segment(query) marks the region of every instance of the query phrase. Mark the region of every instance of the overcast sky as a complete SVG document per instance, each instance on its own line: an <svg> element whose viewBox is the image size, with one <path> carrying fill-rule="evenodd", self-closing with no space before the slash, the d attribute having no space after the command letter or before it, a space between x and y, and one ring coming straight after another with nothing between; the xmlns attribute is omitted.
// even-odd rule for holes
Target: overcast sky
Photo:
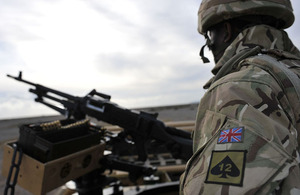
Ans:
<svg viewBox="0 0 300 195"><path fill-rule="evenodd" d="M204 44L204 39L197 33L197 13L200 2L199 0L119 0L107 1L85 0L32 0L28 1L20 0L0 0L0 66L1 70L0 95L0 119L58 114L49 108L34 102L34 95L28 92L29 86L8 78L5 74L17 75L19 71L23 71L23 78L49 87L79 96L83 96L93 89L112 96L112 101L122 106L129 108L182 104L196 102L201 98L204 92L202 85L212 76L210 72L214 64L203 64L198 55L200 47ZM300 28L299 0L292 0L296 17L295 25L287 30L291 38L298 47L300 47L300 39L297 32ZM212 55L206 51L208 57L212 60Z"/></svg>

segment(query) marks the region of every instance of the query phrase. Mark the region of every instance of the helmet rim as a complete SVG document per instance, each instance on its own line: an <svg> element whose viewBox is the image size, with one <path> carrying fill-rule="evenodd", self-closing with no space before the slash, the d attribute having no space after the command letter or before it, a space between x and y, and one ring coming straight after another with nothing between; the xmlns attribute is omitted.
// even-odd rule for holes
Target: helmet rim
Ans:
<svg viewBox="0 0 300 195"><path fill-rule="evenodd" d="M254 2L254 1L227 0L226 0L227 4L222 1L211 0L204 0L201 4L198 13L198 30L200 34L205 34L209 28L221 22L245 16L257 15L266 16L271 16L278 20L282 20L282 26L279 26L280 29L285 29L289 27L294 23L295 17L293 13L292 5L289 0L282 0L281 4L279 0L262 0Z"/></svg>

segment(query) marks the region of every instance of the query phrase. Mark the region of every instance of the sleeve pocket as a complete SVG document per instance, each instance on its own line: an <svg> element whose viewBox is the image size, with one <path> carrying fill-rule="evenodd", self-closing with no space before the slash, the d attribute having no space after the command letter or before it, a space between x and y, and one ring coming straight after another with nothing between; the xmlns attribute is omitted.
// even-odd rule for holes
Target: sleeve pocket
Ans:
<svg viewBox="0 0 300 195"><path fill-rule="evenodd" d="M193 135L193 146L194 152L204 147L207 142L212 138L214 134L218 132L219 129L223 126L226 121L226 115L225 115L208 110L206 110L205 115L201 120L202 121L197 120L196 123L195 131Z"/></svg>

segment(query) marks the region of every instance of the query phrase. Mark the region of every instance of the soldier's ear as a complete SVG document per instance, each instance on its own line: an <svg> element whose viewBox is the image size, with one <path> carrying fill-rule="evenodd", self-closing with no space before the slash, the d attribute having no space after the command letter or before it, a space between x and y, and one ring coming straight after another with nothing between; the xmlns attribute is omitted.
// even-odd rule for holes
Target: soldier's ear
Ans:
<svg viewBox="0 0 300 195"><path fill-rule="evenodd" d="M233 33L232 29L233 31L231 24L229 22L225 22L224 25L225 32L224 39L224 43L226 43L230 42L233 35L232 33Z"/></svg>

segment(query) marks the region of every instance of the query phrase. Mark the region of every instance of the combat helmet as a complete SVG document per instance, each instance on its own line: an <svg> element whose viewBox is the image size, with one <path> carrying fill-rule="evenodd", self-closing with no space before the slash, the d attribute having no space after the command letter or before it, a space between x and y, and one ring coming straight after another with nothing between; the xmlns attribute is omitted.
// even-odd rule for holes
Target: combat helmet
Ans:
<svg viewBox="0 0 300 195"><path fill-rule="evenodd" d="M270 16L276 19L281 21L280 26L277 27L280 29L284 29L290 27L294 22L295 18L293 12L292 6L290 0L203 0L200 6L198 13L198 30L201 34L205 34L209 28L223 21L238 18L244 16L259 16L257 15L266 16Z"/></svg>

